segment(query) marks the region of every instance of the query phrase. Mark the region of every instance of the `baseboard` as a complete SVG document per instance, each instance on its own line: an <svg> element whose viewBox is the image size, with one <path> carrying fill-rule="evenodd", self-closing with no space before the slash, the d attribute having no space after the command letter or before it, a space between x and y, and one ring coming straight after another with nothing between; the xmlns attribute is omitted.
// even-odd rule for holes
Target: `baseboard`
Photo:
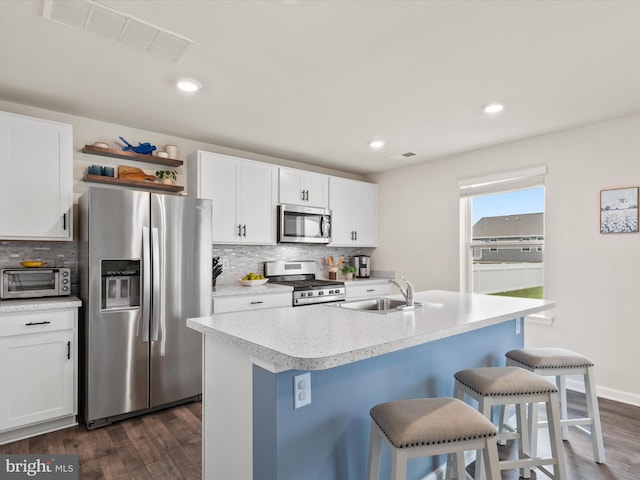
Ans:
<svg viewBox="0 0 640 480"><path fill-rule="evenodd" d="M636 406L640 406L640 395L632 393L601 386L597 386L596 389L598 397L600 397L619 402ZM582 377L576 378L567 377L566 382L567 389L568 389L584 393L584 384Z"/></svg>

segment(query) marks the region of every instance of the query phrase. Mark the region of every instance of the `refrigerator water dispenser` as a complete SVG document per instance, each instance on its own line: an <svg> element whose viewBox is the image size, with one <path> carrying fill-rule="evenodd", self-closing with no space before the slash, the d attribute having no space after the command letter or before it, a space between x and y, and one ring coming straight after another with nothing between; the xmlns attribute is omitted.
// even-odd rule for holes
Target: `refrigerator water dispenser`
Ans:
<svg viewBox="0 0 640 480"><path fill-rule="evenodd" d="M102 260L101 265L102 289L102 299L101 306L103 310L126 309L140 307L140 260Z"/></svg>

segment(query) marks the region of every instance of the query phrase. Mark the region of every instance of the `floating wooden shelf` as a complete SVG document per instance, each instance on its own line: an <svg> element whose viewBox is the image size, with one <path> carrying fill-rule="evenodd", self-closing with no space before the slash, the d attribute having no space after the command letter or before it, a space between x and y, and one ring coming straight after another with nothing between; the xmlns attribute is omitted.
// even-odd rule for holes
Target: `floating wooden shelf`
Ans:
<svg viewBox="0 0 640 480"><path fill-rule="evenodd" d="M93 145L85 145L82 150L83 153L132 160L161 165L177 167L183 165L183 161L178 159L166 158L149 155L139 154L134 152L115 149L98 147Z"/></svg>
<svg viewBox="0 0 640 480"><path fill-rule="evenodd" d="M176 193L182 192L185 188L183 186L162 184L149 181L141 181L96 175L86 174L83 179L86 182L100 183L114 185L125 186L148 190Z"/></svg>

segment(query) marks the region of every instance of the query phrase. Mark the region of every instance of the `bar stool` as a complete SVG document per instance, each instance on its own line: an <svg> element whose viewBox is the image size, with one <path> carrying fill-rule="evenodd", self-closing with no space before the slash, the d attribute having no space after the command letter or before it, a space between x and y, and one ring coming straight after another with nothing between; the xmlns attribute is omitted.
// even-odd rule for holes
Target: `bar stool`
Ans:
<svg viewBox="0 0 640 480"><path fill-rule="evenodd" d="M591 438L594 458L597 463L605 463L605 456L602 431L594 377L594 363L588 358L578 353L560 348L528 348L512 350L506 353L506 364L526 369L534 373L544 376L555 376L559 392L560 414L563 438L567 439L567 431L569 426L575 426ZM581 375L583 378L586 396L587 417L569 419L567 411L566 386L566 375ZM534 455L537 450L537 429L530 424L531 451ZM537 410L529 416L534 424L537 419ZM547 422L537 422L539 427L547 426ZM581 425L591 425L590 429L586 429ZM506 423L503 412L502 424Z"/></svg>
<svg viewBox="0 0 640 480"><path fill-rule="evenodd" d="M485 367L462 370L455 373L455 383L454 396L464 401L465 394L478 402L478 409L487 418L491 418L492 406L516 405L516 413L517 431L499 433L496 439L518 439L518 460L499 461L499 470L519 468L521 477L530 478L530 468L537 467L552 479L559 480L566 480L567 476L564 450L560 431L557 390L554 384L537 375L517 367L509 366L505 367ZM526 418L526 405L544 401L549 421L549 431L552 457L534 457L529 454L529 437ZM477 456L476 467L479 471L481 480L483 479L482 456ZM547 465L554 465L553 474L546 467Z"/></svg>
<svg viewBox="0 0 640 480"><path fill-rule="evenodd" d="M405 480L407 461L410 458L454 453L456 461L452 466L459 480L466 479L464 450L482 450L487 477L493 479L500 479L496 438L497 431L494 425L481 414L463 402L453 398L421 398L416 399L393 401L374 406L370 411L372 420L367 475L368 480L378 480L381 448L383 440L391 450L392 468L392 480Z"/></svg>

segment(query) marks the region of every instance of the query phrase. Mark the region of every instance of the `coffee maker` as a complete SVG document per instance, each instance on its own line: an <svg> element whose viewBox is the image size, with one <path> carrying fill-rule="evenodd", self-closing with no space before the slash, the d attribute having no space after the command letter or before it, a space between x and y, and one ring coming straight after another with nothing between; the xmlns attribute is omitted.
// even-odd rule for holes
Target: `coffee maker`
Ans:
<svg viewBox="0 0 640 480"><path fill-rule="evenodd" d="M369 278L371 270L371 261L369 256L365 255L358 255L354 257L354 265L356 269L356 277L361 278Z"/></svg>

